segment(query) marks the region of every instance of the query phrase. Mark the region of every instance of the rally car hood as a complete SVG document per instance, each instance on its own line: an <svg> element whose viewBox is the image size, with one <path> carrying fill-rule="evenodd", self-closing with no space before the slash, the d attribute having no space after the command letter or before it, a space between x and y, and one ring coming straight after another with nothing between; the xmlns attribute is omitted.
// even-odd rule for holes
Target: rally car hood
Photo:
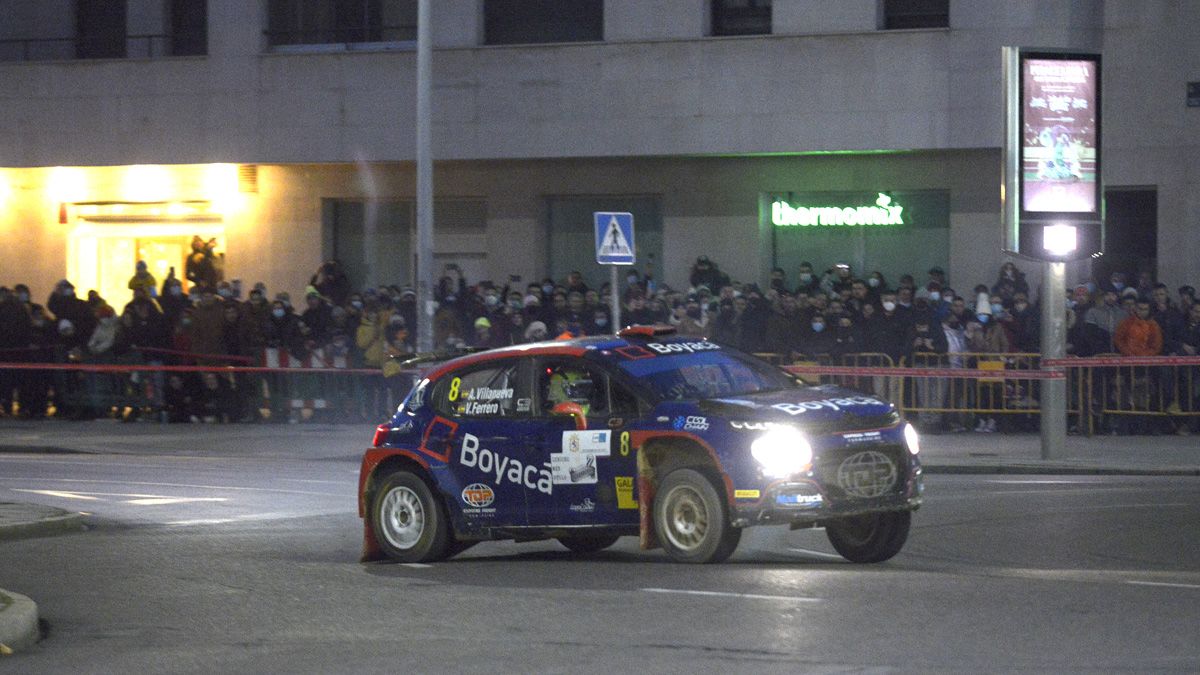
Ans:
<svg viewBox="0 0 1200 675"><path fill-rule="evenodd" d="M874 396L835 386L819 386L773 391L727 398L701 400L698 408L707 415L723 417L732 421L745 420L781 422L826 430L862 429L889 426L899 421L899 416L892 404Z"/></svg>

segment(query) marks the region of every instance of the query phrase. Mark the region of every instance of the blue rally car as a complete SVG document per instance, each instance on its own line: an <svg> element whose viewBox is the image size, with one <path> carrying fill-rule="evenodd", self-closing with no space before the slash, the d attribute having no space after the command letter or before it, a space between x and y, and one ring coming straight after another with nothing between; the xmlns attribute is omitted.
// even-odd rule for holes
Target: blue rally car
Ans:
<svg viewBox="0 0 1200 675"><path fill-rule="evenodd" d="M388 558L406 562L445 559L484 539L528 541L555 538L573 552L594 552L611 545L621 536L639 536L642 549L661 547L677 562L721 562L735 550L743 527L771 524L824 528L834 548L848 560L864 563L886 561L901 550L922 494L918 436L890 403L845 388L805 386L784 370L714 342L676 337L670 328L636 326L612 336L582 338L509 347L461 357L436 366L417 382L389 422L379 426L360 467L359 512L364 521L364 560Z"/></svg>

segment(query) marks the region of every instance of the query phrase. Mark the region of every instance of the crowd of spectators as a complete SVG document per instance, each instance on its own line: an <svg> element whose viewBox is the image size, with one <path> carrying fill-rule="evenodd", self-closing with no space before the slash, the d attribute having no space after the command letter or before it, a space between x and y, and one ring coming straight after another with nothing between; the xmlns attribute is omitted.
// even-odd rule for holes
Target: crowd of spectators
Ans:
<svg viewBox="0 0 1200 675"><path fill-rule="evenodd" d="M148 364L259 365L271 347L289 358L385 371L394 356L413 353L418 315L414 289L393 284L356 290L337 261L321 265L295 305L287 291L272 293L260 282L244 293L241 284L187 271L188 291L172 270L160 285L140 261L128 284L130 296L111 302L93 291L80 298L69 280L61 280L40 305L25 284L0 289L0 362L125 363L131 358ZM783 268L772 269L766 288L733 279L705 255L691 267L687 289L674 289L630 266L619 289L623 324L671 324L683 335L703 337L785 362L862 353L885 354L892 364L913 363L913 354L1039 352L1039 300L1016 265L1006 261L990 283L952 287L942 269L933 266L920 279L906 274L893 283L877 271L859 273L843 263L821 269L802 261L792 279ZM579 272L522 284L515 275L503 284L467 279L455 265L448 265L436 288L432 331L435 348L490 348L571 335L613 333L609 284L590 288ZM1190 285L1172 291L1143 272L1132 282L1119 272L1106 279L1081 283L1058 301L1067 303L1069 353L1084 356L1107 353L1137 356L1168 354L1194 356L1200 348L1200 310ZM158 387L165 415L176 420L257 418L257 403L247 398L243 381L240 402L228 392L240 388L233 378L174 375ZM104 413L91 408L74 409L61 398L62 383L41 372L0 369L0 415L12 415L17 399L21 416L43 417L51 407L79 418Z"/></svg>

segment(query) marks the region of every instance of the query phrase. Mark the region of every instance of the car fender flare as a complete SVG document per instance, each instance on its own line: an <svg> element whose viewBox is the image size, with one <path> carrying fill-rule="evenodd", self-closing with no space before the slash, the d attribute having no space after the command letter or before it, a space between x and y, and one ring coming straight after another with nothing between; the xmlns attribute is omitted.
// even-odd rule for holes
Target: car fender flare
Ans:
<svg viewBox="0 0 1200 675"><path fill-rule="evenodd" d="M376 475L381 466L405 465L414 466L428 477L430 468L426 459L414 451L398 448L370 448L364 455L360 472L358 499L358 511L364 527L362 552L360 562L380 561L387 558L375 537L368 496L370 487L375 484Z"/></svg>
<svg viewBox="0 0 1200 675"><path fill-rule="evenodd" d="M639 543L643 551L659 547L653 519L653 503L658 477L652 477L653 472L647 459L641 450L646 444L659 439L681 439L689 442L700 448L707 454L718 477L723 482L726 501L731 511L735 508L733 481L725 470L714 448L702 438L692 433L680 431L650 430L630 431L632 445L637 453L638 474L637 478L639 519Z"/></svg>

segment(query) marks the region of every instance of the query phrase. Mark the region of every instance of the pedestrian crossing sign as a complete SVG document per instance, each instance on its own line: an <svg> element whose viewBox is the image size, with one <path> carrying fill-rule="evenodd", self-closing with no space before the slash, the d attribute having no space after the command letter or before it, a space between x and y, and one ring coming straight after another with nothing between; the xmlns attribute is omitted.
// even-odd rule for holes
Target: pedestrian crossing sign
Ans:
<svg viewBox="0 0 1200 675"><path fill-rule="evenodd" d="M625 212L594 212L596 255L596 263L611 265L631 265L635 263L633 214Z"/></svg>

